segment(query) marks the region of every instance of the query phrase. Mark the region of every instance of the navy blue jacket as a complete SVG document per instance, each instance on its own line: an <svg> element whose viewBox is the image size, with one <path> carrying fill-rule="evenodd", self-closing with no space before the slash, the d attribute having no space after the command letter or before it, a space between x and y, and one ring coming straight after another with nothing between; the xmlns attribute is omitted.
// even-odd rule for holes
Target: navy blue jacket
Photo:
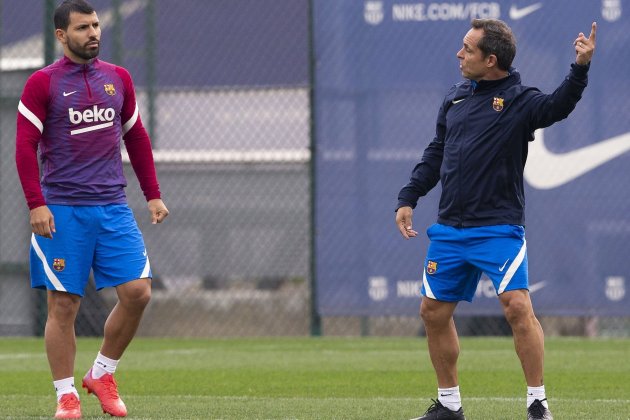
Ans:
<svg viewBox="0 0 630 420"><path fill-rule="evenodd" d="M533 134L536 129L547 127L567 117L577 104L586 85L589 66L572 64L570 73L553 94L543 94L538 89L521 85L520 74L511 68L509 76L498 80L478 82L475 88L469 79L453 86L445 97L438 114L435 137L425 150L421 161L413 169L410 181L399 193L397 209L404 206L415 207L419 198L425 195L441 180L442 186L438 217L438 223L461 227L482 226L504 224L524 225L524 209L525 205L523 173L528 151L528 142L534 140Z"/></svg>

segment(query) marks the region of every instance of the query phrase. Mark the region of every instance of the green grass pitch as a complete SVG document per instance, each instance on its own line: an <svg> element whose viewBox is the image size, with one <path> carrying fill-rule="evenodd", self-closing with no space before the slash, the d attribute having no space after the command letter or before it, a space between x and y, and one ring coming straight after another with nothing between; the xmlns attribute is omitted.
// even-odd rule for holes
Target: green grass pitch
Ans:
<svg viewBox="0 0 630 420"><path fill-rule="evenodd" d="M131 419L406 419L422 414L436 394L436 385L424 340L419 338L259 338L237 339L158 339L136 338L121 362L116 376ZM546 388L554 418L561 420L594 419L630 419L630 341L622 339L599 339L551 338L546 341ZM467 420L525 419L525 382L510 338L465 338L461 340L460 383ZM2 338L0 342L0 418L15 419L52 418L56 402L42 340ZM80 379L94 360L100 341L96 339L78 339L75 381L80 388ZM83 419L105 418L96 399L80 389Z"/></svg>

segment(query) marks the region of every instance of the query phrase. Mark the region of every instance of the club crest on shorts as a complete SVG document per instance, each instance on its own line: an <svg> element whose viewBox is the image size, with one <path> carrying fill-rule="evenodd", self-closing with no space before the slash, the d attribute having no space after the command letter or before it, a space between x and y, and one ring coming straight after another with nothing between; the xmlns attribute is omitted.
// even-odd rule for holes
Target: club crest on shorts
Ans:
<svg viewBox="0 0 630 420"><path fill-rule="evenodd" d="M428 261L427 263L426 270L427 273L432 275L432 274L436 273L437 269L437 262L432 261Z"/></svg>
<svg viewBox="0 0 630 420"><path fill-rule="evenodd" d="M105 84L104 87L105 92L109 95L112 96L116 94L116 90L115 89L114 84Z"/></svg>
<svg viewBox="0 0 630 420"><path fill-rule="evenodd" d="M504 106L504 98L496 97L494 97L493 100L493 109L498 112L500 112L503 110Z"/></svg>
<svg viewBox="0 0 630 420"><path fill-rule="evenodd" d="M65 267L65 259L61 258L54 258L53 261L53 269L59 272L63 271Z"/></svg>

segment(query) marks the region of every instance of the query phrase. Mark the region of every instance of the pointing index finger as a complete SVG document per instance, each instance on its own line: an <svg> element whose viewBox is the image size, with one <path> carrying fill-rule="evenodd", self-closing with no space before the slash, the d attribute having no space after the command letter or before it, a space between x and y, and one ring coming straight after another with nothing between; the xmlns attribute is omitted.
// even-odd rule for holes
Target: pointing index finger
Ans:
<svg viewBox="0 0 630 420"><path fill-rule="evenodd" d="M593 21L591 31L588 39L594 42L595 42L596 39L597 23Z"/></svg>

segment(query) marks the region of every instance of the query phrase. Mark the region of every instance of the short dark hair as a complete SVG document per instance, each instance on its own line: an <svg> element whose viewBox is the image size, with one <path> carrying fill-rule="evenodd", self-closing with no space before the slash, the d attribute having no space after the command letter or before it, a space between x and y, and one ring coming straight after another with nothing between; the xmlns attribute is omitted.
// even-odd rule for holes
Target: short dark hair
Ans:
<svg viewBox="0 0 630 420"><path fill-rule="evenodd" d="M478 47L486 57L493 53L497 58L497 64L500 70L509 70L516 53L516 39L510 27L504 22L498 19L472 19L471 26L476 29L482 29L485 33L478 43Z"/></svg>
<svg viewBox="0 0 630 420"><path fill-rule="evenodd" d="M94 7L85 0L65 0L55 9L54 18L55 29L67 30L70 22L70 14L73 12L84 14L91 14L95 12Z"/></svg>

